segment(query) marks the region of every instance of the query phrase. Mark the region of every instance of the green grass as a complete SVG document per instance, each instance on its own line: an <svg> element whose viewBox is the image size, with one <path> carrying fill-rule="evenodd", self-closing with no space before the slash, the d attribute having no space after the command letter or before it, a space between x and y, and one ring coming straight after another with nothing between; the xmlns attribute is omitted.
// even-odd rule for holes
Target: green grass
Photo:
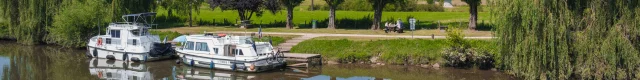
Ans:
<svg viewBox="0 0 640 80"><path fill-rule="evenodd" d="M161 39L164 39L164 37L167 37L167 41L170 41L177 37L181 36L183 34L173 31L152 31L154 30L150 31L150 33L154 35L158 35Z"/></svg>
<svg viewBox="0 0 640 80"><path fill-rule="evenodd" d="M296 29L276 28L263 28L262 31L265 32L276 32L297 33L322 33L343 34L361 34L382 35L400 35L409 36L413 34L409 31L405 30L405 33L397 33L389 32L391 33L386 33L382 30L357 29ZM210 32L224 31L251 32L256 32L259 30L256 28L247 29L243 29L232 27L214 27L208 26L206 27L181 27L177 28L161 29L156 29L159 31L174 31L185 34L190 34L201 33L205 31ZM446 32L444 31L439 30L435 29L425 29L423 30L418 30L414 31L413 35L424 36L429 36L433 35L438 36L446 36ZM491 31L474 31L464 30L463 33L467 36L481 36L485 37L489 36L489 37L494 35Z"/></svg>
<svg viewBox="0 0 640 80"><path fill-rule="evenodd" d="M452 22L467 21L469 17L469 12L383 12L382 21L402 19L406 23L406 19L411 16L415 18L420 21L422 25L434 24L438 21L445 22ZM207 8L205 9L201 9L199 13L194 13L194 20L197 24L221 26L233 26L235 23L238 16L236 11L232 10L221 11L220 9L212 10ZM373 15L373 11L337 11L336 16L338 27L351 27L353 26L366 27L370 26ZM307 24L314 20L319 20L319 22L326 22L325 19L327 19L329 15L329 11L294 11L294 17L293 21L296 26L300 26L300 24ZM265 11L265 13L260 17L255 16L251 19L253 24L266 26L271 25L275 26L282 27L286 19L286 11L281 11L275 14ZM158 12L159 20L155 21L161 23L160 27L181 27L187 25L184 23L188 19L187 15L177 15L176 19L183 20L178 23L173 22L169 21L172 19L163 19L162 17L167 15L167 11L160 8L156 11ZM489 14L484 12L479 12L479 22L484 20L488 20ZM343 23L339 23L342 19Z"/></svg>
<svg viewBox="0 0 640 80"><path fill-rule="evenodd" d="M433 62L442 62L442 51L449 46L448 45L445 39L434 39L436 40L428 39L394 39L370 41L356 41L344 39L340 40L323 40L313 39L311 40L304 41L295 46L291 50L291 52L298 53L306 53L321 54L326 59L333 60L341 62L368 62L371 57L375 56L379 56L382 61L387 63L396 64L404 64L406 58L410 64L425 64ZM494 44L494 41L484 40L468 40L472 46L477 47L483 47L479 49L495 50L490 46L484 46Z"/></svg>

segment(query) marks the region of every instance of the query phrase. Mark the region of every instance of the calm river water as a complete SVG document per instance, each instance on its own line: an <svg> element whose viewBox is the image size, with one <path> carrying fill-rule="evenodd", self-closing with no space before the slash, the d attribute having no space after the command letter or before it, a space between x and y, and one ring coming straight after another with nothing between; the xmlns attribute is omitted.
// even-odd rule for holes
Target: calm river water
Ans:
<svg viewBox="0 0 640 80"><path fill-rule="evenodd" d="M463 69L444 68L436 69L428 69L416 67L397 66L393 65L379 66L360 64L323 65L318 67L310 68L291 68L258 73L252 73L232 72L220 70L213 70L201 68L197 68L176 64L174 60L170 60L141 63L127 63L120 61L88 58L84 56L85 50L62 48L59 46L48 46L44 45L36 46L26 46L18 44L12 41L0 41L0 78L3 80L84 80L107 79L140 80L152 80L193 79L238 80L335 80L465 80L507 80L514 79L509 76L499 72L487 70Z"/></svg>

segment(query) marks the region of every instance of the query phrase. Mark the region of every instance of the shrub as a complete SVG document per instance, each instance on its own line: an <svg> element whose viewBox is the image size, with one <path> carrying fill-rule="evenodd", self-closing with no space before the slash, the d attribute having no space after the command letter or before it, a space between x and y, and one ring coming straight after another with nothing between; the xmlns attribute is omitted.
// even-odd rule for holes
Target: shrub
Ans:
<svg viewBox="0 0 640 80"><path fill-rule="evenodd" d="M454 28L450 28L447 32L447 42L449 46L449 48L444 49L443 54L444 54L445 64L448 66L456 67L461 68L466 68L471 67L475 65L479 66L482 69L487 69L493 66L493 59L491 55L487 52L480 52L474 48L472 48L470 43L468 41L464 40L464 36L459 29Z"/></svg>
<svg viewBox="0 0 640 80"><path fill-rule="evenodd" d="M72 5L63 7L59 13L53 17L53 23L51 27L47 27L48 34L45 39L49 43L54 43L62 46L69 47L81 47L86 46L86 43L89 38L98 34L98 32L105 32L96 30L102 30L97 27L99 26L103 26L102 29L105 29L107 21L105 16L108 16L106 10L102 9L101 1L91 0L87 0L89 1L70 3L74 5Z"/></svg>

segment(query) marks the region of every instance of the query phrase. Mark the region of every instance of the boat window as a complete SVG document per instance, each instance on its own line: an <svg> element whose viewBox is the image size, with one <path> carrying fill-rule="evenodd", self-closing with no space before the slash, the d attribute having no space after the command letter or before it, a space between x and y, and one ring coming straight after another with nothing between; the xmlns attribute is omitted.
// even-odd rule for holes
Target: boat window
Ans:
<svg viewBox="0 0 640 80"><path fill-rule="evenodd" d="M120 30L110 30L110 32L109 32L111 36L111 37L116 38L120 38Z"/></svg>
<svg viewBox="0 0 640 80"><path fill-rule="evenodd" d="M130 39L126 42L130 45L137 45L137 40L135 39Z"/></svg>
<svg viewBox="0 0 640 80"><path fill-rule="evenodd" d="M243 55L243 53L241 49L234 49L233 52L234 53L237 55Z"/></svg>
<svg viewBox="0 0 640 80"><path fill-rule="evenodd" d="M105 43L107 44L111 44L111 38L105 38Z"/></svg>
<svg viewBox="0 0 640 80"><path fill-rule="evenodd" d="M246 41L243 43L248 44L253 44L253 42L251 38L247 38L243 41Z"/></svg>
<svg viewBox="0 0 640 80"><path fill-rule="evenodd" d="M131 30L130 33L131 31L132 35L139 36L140 34L140 30Z"/></svg>
<svg viewBox="0 0 640 80"><path fill-rule="evenodd" d="M196 42L196 51L209 51L207 43L201 42Z"/></svg>
<svg viewBox="0 0 640 80"><path fill-rule="evenodd" d="M190 41L187 41L185 47L185 49L189 50L193 50L194 48L194 43Z"/></svg>
<svg viewBox="0 0 640 80"><path fill-rule="evenodd" d="M218 54L218 48L213 48L214 53L217 54Z"/></svg>

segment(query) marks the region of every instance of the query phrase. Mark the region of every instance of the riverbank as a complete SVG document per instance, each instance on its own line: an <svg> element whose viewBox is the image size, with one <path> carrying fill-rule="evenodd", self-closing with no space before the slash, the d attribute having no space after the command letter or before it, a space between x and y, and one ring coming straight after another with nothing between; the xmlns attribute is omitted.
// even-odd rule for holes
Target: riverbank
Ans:
<svg viewBox="0 0 640 80"><path fill-rule="evenodd" d="M406 38L396 39L367 40L363 40L359 38L347 39L333 40L336 38L313 38L315 39L303 41L291 49L291 52L296 53L306 53L321 54L326 63L332 64L341 63L357 63L380 64L414 65L421 66L428 65L432 66L435 64L439 66L445 62L443 52L447 48L449 48L447 40L443 39L404 39ZM496 53L496 49L494 40L467 40L471 47L476 49L476 51L481 52Z"/></svg>
<svg viewBox="0 0 640 80"><path fill-rule="evenodd" d="M131 63L125 64L121 61L113 60L86 58L84 54L87 50L79 50L49 45L21 45L13 41L0 41L0 68L4 68L0 72L0 78L12 80L28 79L67 80L73 80L77 79L84 80L115 79L132 79L147 80L164 79L171 80L180 78L181 79L243 79L252 80L256 79L260 80L264 79L307 80L327 80L331 79L352 80L375 79L409 80L432 79L451 79L455 80L462 79L474 79L507 80L515 79L510 76L500 72L496 71L469 69L443 68L439 69L429 69L411 66L387 65L383 66L379 65L344 64L332 65L325 65L309 68L287 68L279 70L274 70L261 73L251 73L235 72L223 70L213 70L204 68L192 67L181 64L175 64L175 60L169 60L141 63ZM109 76L107 75L123 75L121 76ZM126 75L119 72L128 72Z"/></svg>

